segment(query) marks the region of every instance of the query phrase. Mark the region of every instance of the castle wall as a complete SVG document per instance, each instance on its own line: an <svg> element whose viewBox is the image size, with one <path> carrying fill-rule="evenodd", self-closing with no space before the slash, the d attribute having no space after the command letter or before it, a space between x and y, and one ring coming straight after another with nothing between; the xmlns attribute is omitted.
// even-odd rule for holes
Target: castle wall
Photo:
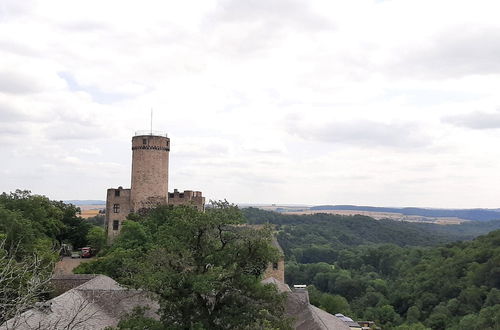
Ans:
<svg viewBox="0 0 500 330"><path fill-rule="evenodd" d="M284 257L281 257L279 261L276 263L270 263L267 268L264 274L264 279L270 278L272 277L282 282L283 283L285 283L285 279L284 275L285 267Z"/></svg>
<svg viewBox="0 0 500 330"><path fill-rule="evenodd" d="M170 140L166 136L146 135L140 135L132 137L132 156L131 199L132 209L136 212L140 213L141 209L154 207L158 205L167 203L168 195L168 170L169 160Z"/></svg>
<svg viewBox="0 0 500 330"><path fill-rule="evenodd" d="M279 252L280 256L278 261L274 263L270 263L267 267L267 268L264 274L264 279L266 279L272 277L282 282L283 283L285 283L285 268L284 253L280 245L275 236L274 237L273 235L272 244Z"/></svg>
<svg viewBox="0 0 500 330"><path fill-rule="evenodd" d="M131 189L123 189L121 186L117 189L112 188L107 190L106 209L106 224L107 230L108 240L113 240L120 232L123 221L125 221L129 213L132 212L131 197Z"/></svg>
<svg viewBox="0 0 500 330"><path fill-rule="evenodd" d="M202 196L202 192L198 191L185 190L184 192L179 192L176 188L173 193L169 193L168 200L168 205L191 205L196 207L200 211L204 211L205 203L205 197Z"/></svg>
<svg viewBox="0 0 500 330"><path fill-rule="evenodd" d="M121 187L117 189L108 189L106 203L106 224L109 242L113 240L120 232L122 225L129 213L142 213L147 209L166 204L175 205L194 205L199 211L204 211L205 199L201 192L187 190L180 193L176 188L173 193L168 193L168 174L170 141L166 134L160 133L146 132L148 133L137 133L132 139L132 160L131 189L125 189Z"/></svg>

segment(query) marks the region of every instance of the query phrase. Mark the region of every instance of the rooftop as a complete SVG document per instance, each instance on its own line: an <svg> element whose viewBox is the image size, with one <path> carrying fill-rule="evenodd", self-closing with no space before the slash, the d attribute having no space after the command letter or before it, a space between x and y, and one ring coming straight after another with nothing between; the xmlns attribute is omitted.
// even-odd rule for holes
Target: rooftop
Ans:
<svg viewBox="0 0 500 330"><path fill-rule="evenodd" d="M140 130L135 132L134 136L155 136L168 137L168 135L167 133L162 131L146 130Z"/></svg>

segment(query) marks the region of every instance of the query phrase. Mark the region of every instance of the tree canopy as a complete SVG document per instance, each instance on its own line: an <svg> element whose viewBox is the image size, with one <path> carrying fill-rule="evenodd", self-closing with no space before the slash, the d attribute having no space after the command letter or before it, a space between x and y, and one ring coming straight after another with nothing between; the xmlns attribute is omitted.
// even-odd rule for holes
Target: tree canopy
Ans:
<svg viewBox="0 0 500 330"><path fill-rule="evenodd" d="M16 249L16 253L20 254L25 253L29 254L35 252L37 245L40 241L48 241L56 247L62 243L71 243L75 248L84 247L87 243L86 235L92 226L79 216L80 209L71 204L66 204L61 201L54 201L44 196L38 195L32 195L30 191L17 190L10 194L4 193L0 194L0 233L5 239L5 249Z"/></svg>
<svg viewBox="0 0 500 330"><path fill-rule="evenodd" d="M285 329L290 327L284 315L283 295L279 294L273 285L265 285L260 282L263 273L270 262L278 261L278 251L271 245L272 233L270 228L256 229L243 224L243 218L238 208L225 202L214 202L206 212L199 212L194 208L186 206L160 206L144 216L133 215L131 220L125 221L120 234L103 256L96 261L80 265L78 272L101 273L112 277L124 284L154 293L159 300L161 323L167 329ZM145 320L135 316L134 322Z"/></svg>

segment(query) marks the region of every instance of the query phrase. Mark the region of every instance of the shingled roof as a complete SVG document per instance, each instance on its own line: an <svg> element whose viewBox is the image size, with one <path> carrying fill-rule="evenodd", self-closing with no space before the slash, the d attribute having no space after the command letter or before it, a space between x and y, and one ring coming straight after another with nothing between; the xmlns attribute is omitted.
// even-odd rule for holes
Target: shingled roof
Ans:
<svg viewBox="0 0 500 330"><path fill-rule="evenodd" d="M66 329L83 330L102 329L108 326L116 326L122 316L132 311L135 307L139 306L151 308L146 315L152 317L159 318L155 312L159 306L154 300L150 298L147 292L139 290L130 290L120 286L115 280L103 275L97 275L84 283L60 295L25 312L19 316L8 321L0 327L1 330L12 329L26 330L31 329Z"/></svg>
<svg viewBox="0 0 500 330"><path fill-rule="evenodd" d="M350 330L349 326L337 317L310 304L309 297L307 289L297 289L291 290L288 285L274 278L268 278L262 282L265 283L271 283L276 285L279 291L287 294L286 305L286 314L294 319L294 329L299 330Z"/></svg>
<svg viewBox="0 0 500 330"><path fill-rule="evenodd" d="M8 321L4 325L0 326L0 330L15 329L23 330L40 329L50 330L63 329L85 330L100 329L110 326L116 326L121 318L138 306L150 308L145 315L157 319L159 319L157 312L159 305L146 291L125 289L114 280L104 275L73 275L66 280L81 280L86 282L60 295L25 312L19 316ZM307 289L297 289L291 290L288 285L272 277L265 279L263 283L276 285L279 291L287 293L286 306L286 313L294 319L294 328L298 330L349 330L349 326L338 318L310 304Z"/></svg>

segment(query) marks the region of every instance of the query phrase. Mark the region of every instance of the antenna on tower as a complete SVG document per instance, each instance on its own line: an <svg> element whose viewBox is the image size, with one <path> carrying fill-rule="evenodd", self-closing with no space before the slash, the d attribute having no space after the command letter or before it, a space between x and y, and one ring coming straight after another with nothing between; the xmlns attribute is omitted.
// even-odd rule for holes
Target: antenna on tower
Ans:
<svg viewBox="0 0 500 330"><path fill-rule="evenodd" d="M153 110L151 107L151 114L150 129L150 135L153 135L152 125L153 121Z"/></svg>

